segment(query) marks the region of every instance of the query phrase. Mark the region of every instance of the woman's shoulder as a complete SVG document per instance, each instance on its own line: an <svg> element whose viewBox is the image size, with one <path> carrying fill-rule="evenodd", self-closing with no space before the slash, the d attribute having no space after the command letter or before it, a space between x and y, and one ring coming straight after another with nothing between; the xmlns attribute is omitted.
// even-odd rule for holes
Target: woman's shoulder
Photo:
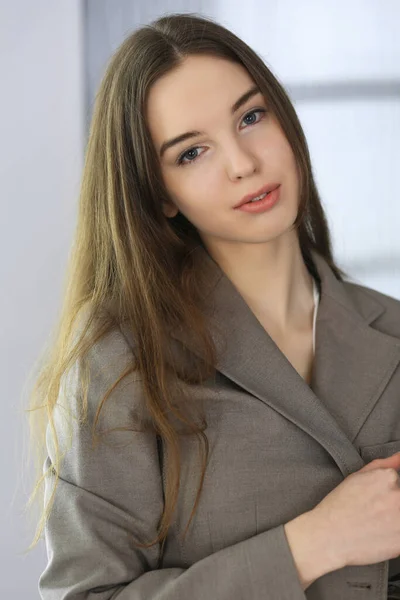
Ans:
<svg viewBox="0 0 400 600"><path fill-rule="evenodd" d="M132 392L135 391L136 401L138 402L140 376L136 368L137 364L134 348L134 340L127 327L119 323L105 310L96 313L95 317L88 323L93 314L89 307L84 308L80 312L75 321L71 346L82 342L81 352L62 377L62 389L67 393L71 403L78 402L81 396L80 391L84 379L89 375L88 402L89 411L93 417L97 409L99 400L104 396L109 388L117 381L123 380L112 393L114 398L118 397L119 410L124 408L128 411L132 409Z"/></svg>
<svg viewBox="0 0 400 600"><path fill-rule="evenodd" d="M83 337L93 334L96 340L91 346L91 353L99 359L103 358L107 360L110 353L113 354L119 349L129 355L135 355L135 350L137 346L133 335L127 323L116 318L115 314L106 306L95 310L88 304L81 308L74 322L72 339L74 343L81 337L87 327L89 327ZM96 335L100 332L102 332L100 336Z"/></svg>

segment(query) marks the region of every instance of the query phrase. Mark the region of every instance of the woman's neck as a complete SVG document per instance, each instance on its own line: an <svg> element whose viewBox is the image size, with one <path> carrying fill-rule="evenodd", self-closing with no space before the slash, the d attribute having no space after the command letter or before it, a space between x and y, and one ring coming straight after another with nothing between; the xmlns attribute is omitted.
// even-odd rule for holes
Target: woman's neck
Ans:
<svg viewBox="0 0 400 600"><path fill-rule="evenodd" d="M288 236L263 244L256 244L230 243L208 245L208 252L232 282L245 301L257 316L261 317L264 323L269 323L270 327L282 336L295 330L299 331L309 327L313 314L314 305L313 288L313 279L303 259L297 236L291 235L290 240Z"/></svg>

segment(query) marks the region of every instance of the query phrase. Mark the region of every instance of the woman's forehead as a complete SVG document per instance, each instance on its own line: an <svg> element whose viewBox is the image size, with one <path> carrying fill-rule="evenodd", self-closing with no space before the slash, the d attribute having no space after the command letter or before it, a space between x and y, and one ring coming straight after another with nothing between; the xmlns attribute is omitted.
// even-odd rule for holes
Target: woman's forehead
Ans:
<svg viewBox="0 0 400 600"><path fill-rule="evenodd" d="M161 147L164 141L178 136L190 129L197 129L212 127L220 123L221 118L231 119L235 111L239 109L246 101L260 92L247 72L239 65L220 60L201 57L195 57L195 61L189 63L189 58L183 65L160 78L153 86L149 93L148 99L147 114L150 129L155 142ZM213 67L209 69L204 68L205 64L199 65L201 58ZM249 94L246 99L242 100L244 94Z"/></svg>

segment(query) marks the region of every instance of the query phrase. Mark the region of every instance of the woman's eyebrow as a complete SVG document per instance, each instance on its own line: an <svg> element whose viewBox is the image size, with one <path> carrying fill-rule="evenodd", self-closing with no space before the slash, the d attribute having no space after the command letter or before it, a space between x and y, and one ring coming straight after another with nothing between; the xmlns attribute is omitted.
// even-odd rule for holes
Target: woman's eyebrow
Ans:
<svg viewBox="0 0 400 600"><path fill-rule="evenodd" d="M190 138L198 136L203 134L205 132L195 131L190 131L179 135L169 140L164 142L161 146L160 151L160 157L162 158L166 150L177 144ZM254 86L241 95L239 98L231 107L231 113L232 115L244 104L252 97L258 93L260 93L260 90L258 86Z"/></svg>

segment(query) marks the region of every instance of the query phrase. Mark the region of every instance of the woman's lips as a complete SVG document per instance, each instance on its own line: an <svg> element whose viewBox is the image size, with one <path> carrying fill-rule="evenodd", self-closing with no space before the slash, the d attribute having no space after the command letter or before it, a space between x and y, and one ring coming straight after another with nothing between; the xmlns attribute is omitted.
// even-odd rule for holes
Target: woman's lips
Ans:
<svg viewBox="0 0 400 600"><path fill-rule="evenodd" d="M254 213L259 213L264 212L272 208L279 201L280 195L280 190L281 186L279 186L270 192L263 198L260 200L252 202L248 202L236 208L236 210L240 210L245 212Z"/></svg>
<svg viewBox="0 0 400 600"><path fill-rule="evenodd" d="M268 193L272 191L277 188L280 184L278 183L271 183L264 186L257 192L253 194L249 194L243 198L241 202L237 204L234 208L239 208L240 206L265 193Z"/></svg>

